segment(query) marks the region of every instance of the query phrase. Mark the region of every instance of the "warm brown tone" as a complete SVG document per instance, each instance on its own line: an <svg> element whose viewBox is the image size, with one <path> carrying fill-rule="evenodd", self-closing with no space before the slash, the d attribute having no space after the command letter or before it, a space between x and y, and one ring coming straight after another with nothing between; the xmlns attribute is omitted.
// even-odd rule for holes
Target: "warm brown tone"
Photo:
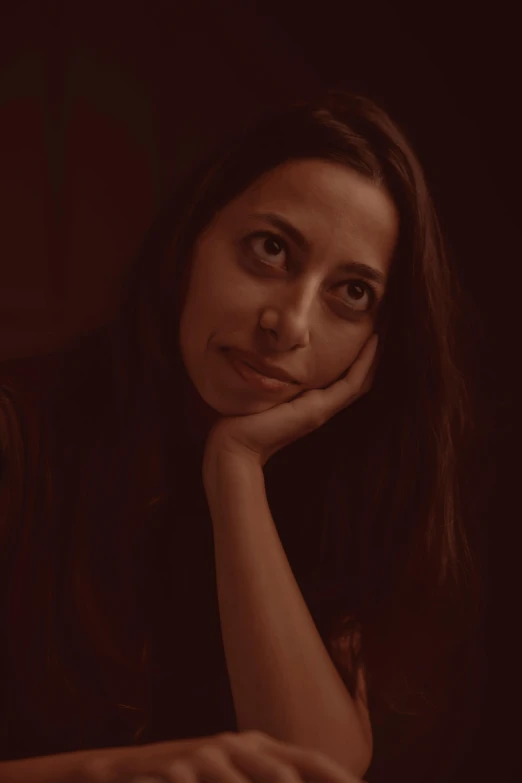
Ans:
<svg viewBox="0 0 522 783"><path fill-rule="evenodd" d="M189 416L181 416L186 379L178 354L177 329L191 247L215 212L262 174L288 159L316 157L343 163L371 180L385 183L400 213L400 232L380 327L382 359L371 394L266 465L267 494L275 519L295 519L293 488L300 493L304 509L315 497L318 547L303 566L302 587L319 629L351 692L359 663L365 664L376 743L394 753L398 746L389 730L380 738L389 711L427 716L429 726L451 706L452 693L466 678L465 646L474 625L478 589L464 531L466 518L462 496L472 445L472 409L459 368L455 343L459 289L446 261L436 218L419 165L404 138L384 113L365 100L332 95L317 103L263 119L203 163L161 213L127 282L119 320L67 355L61 383L50 392L41 420L43 453L35 444L35 424L23 417L20 431L7 401L2 433L4 485L15 485L24 466L23 450L31 440L32 477L40 483L13 493L5 519L4 536L11 536L8 557L8 651L17 701L31 700L31 714L66 734L67 710L77 711L84 727L129 695L139 709L113 730L122 744L147 735L148 650L161 648L161 622L176 622L178 607L157 601L173 550L158 545L141 582L137 577L149 504L154 494L164 506L167 533L181 505L168 506L176 470L181 480L193 455L196 472L201 444L191 442ZM362 648L352 657L343 648L343 630L361 628ZM403 739L424 734L424 718L406 719ZM191 595L178 596L180 610L197 629L198 617L190 618ZM298 552L301 530L284 530L289 549ZM96 704L90 679L103 683L104 698ZM72 638L82 640L72 656L69 644ZM159 585L155 593L148 578L153 574ZM193 504L200 503L195 478ZM302 480L309 470L317 483ZM13 395L14 410L24 404Z"/></svg>

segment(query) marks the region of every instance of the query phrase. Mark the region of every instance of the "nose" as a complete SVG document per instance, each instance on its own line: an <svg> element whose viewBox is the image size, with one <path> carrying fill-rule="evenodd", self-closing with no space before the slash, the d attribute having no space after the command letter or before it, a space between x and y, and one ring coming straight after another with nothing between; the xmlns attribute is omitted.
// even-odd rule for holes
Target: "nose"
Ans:
<svg viewBox="0 0 522 783"><path fill-rule="evenodd" d="M299 347L304 347L309 344L311 327L312 309L314 298L313 292L304 290L295 292L292 296L287 296L280 301L272 301L265 307L260 320L262 328L269 331L272 336L272 349L275 343L280 352L294 350Z"/></svg>

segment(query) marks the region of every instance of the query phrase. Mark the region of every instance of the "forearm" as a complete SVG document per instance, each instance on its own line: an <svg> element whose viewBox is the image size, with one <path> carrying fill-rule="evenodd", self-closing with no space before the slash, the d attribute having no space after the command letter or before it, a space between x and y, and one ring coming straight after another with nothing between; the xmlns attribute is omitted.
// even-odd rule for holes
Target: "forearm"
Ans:
<svg viewBox="0 0 522 783"><path fill-rule="evenodd" d="M371 757L371 749L364 735L356 707L328 654L294 578L276 529L267 501L262 468L217 454L205 463L204 480L214 531L218 598L224 647L239 728L261 730L280 740L315 748L327 754L352 772L361 776L367 771Z"/></svg>
<svg viewBox="0 0 522 783"><path fill-rule="evenodd" d="M93 751L82 751L48 756L44 756L18 760L0 762L0 780L4 783L72 783L82 775L84 767ZM100 751L100 754L105 754L105 751Z"/></svg>
<svg viewBox="0 0 522 783"><path fill-rule="evenodd" d="M105 749L107 748L72 752L11 761L0 762L0 782L5 783L76 783L80 780L97 780L103 778L103 770L117 765L120 760L125 762L125 767L132 767L134 755L136 759L136 772L139 771L138 756L143 752L144 746ZM180 757L204 742L205 738L198 738L156 744L158 748L162 745L168 746L169 759Z"/></svg>

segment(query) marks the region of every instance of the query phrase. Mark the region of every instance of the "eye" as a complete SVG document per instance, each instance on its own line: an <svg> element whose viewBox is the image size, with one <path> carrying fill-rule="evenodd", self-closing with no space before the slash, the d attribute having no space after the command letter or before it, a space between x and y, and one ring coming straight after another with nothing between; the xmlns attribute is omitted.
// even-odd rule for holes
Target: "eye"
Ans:
<svg viewBox="0 0 522 783"><path fill-rule="evenodd" d="M249 246L253 251L255 256L264 264L273 265L275 260L278 264L283 253L285 258L288 254L287 246L284 240L277 235L271 232L259 232L249 237Z"/></svg>
<svg viewBox="0 0 522 783"><path fill-rule="evenodd" d="M345 288L347 295L343 300L350 308L360 312L365 312L373 306L377 297L375 290L371 285L362 280L351 280L340 283L337 287L341 289Z"/></svg>
<svg viewBox="0 0 522 783"><path fill-rule="evenodd" d="M245 243L247 248L254 254L256 261L268 267L277 267L289 259L289 251L287 242L276 233L268 231L259 231L247 237ZM346 307L353 312L362 314L371 310L378 298L376 291L371 284L359 279L344 280L334 288L346 290L346 296L342 296L341 300Z"/></svg>

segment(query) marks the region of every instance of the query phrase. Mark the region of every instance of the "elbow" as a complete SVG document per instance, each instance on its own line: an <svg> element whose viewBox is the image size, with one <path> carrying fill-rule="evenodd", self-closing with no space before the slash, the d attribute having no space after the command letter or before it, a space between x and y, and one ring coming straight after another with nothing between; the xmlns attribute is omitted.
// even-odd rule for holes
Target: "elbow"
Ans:
<svg viewBox="0 0 522 783"><path fill-rule="evenodd" d="M372 761L373 753L372 745L365 742L359 746L357 754L352 756L348 764L343 765L348 771L358 779L362 780L369 769Z"/></svg>
<svg viewBox="0 0 522 783"><path fill-rule="evenodd" d="M342 766L351 774L362 780L370 768L373 756L373 739L371 729L368 732L362 729L360 738L356 744L351 744L348 759L344 758Z"/></svg>
<svg viewBox="0 0 522 783"><path fill-rule="evenodd" d="M355 776L362 780L368 771L371 765L373 753L371 748L364 748L361 754L361 756L358 760L357 767L354 771Z"/></svg>

